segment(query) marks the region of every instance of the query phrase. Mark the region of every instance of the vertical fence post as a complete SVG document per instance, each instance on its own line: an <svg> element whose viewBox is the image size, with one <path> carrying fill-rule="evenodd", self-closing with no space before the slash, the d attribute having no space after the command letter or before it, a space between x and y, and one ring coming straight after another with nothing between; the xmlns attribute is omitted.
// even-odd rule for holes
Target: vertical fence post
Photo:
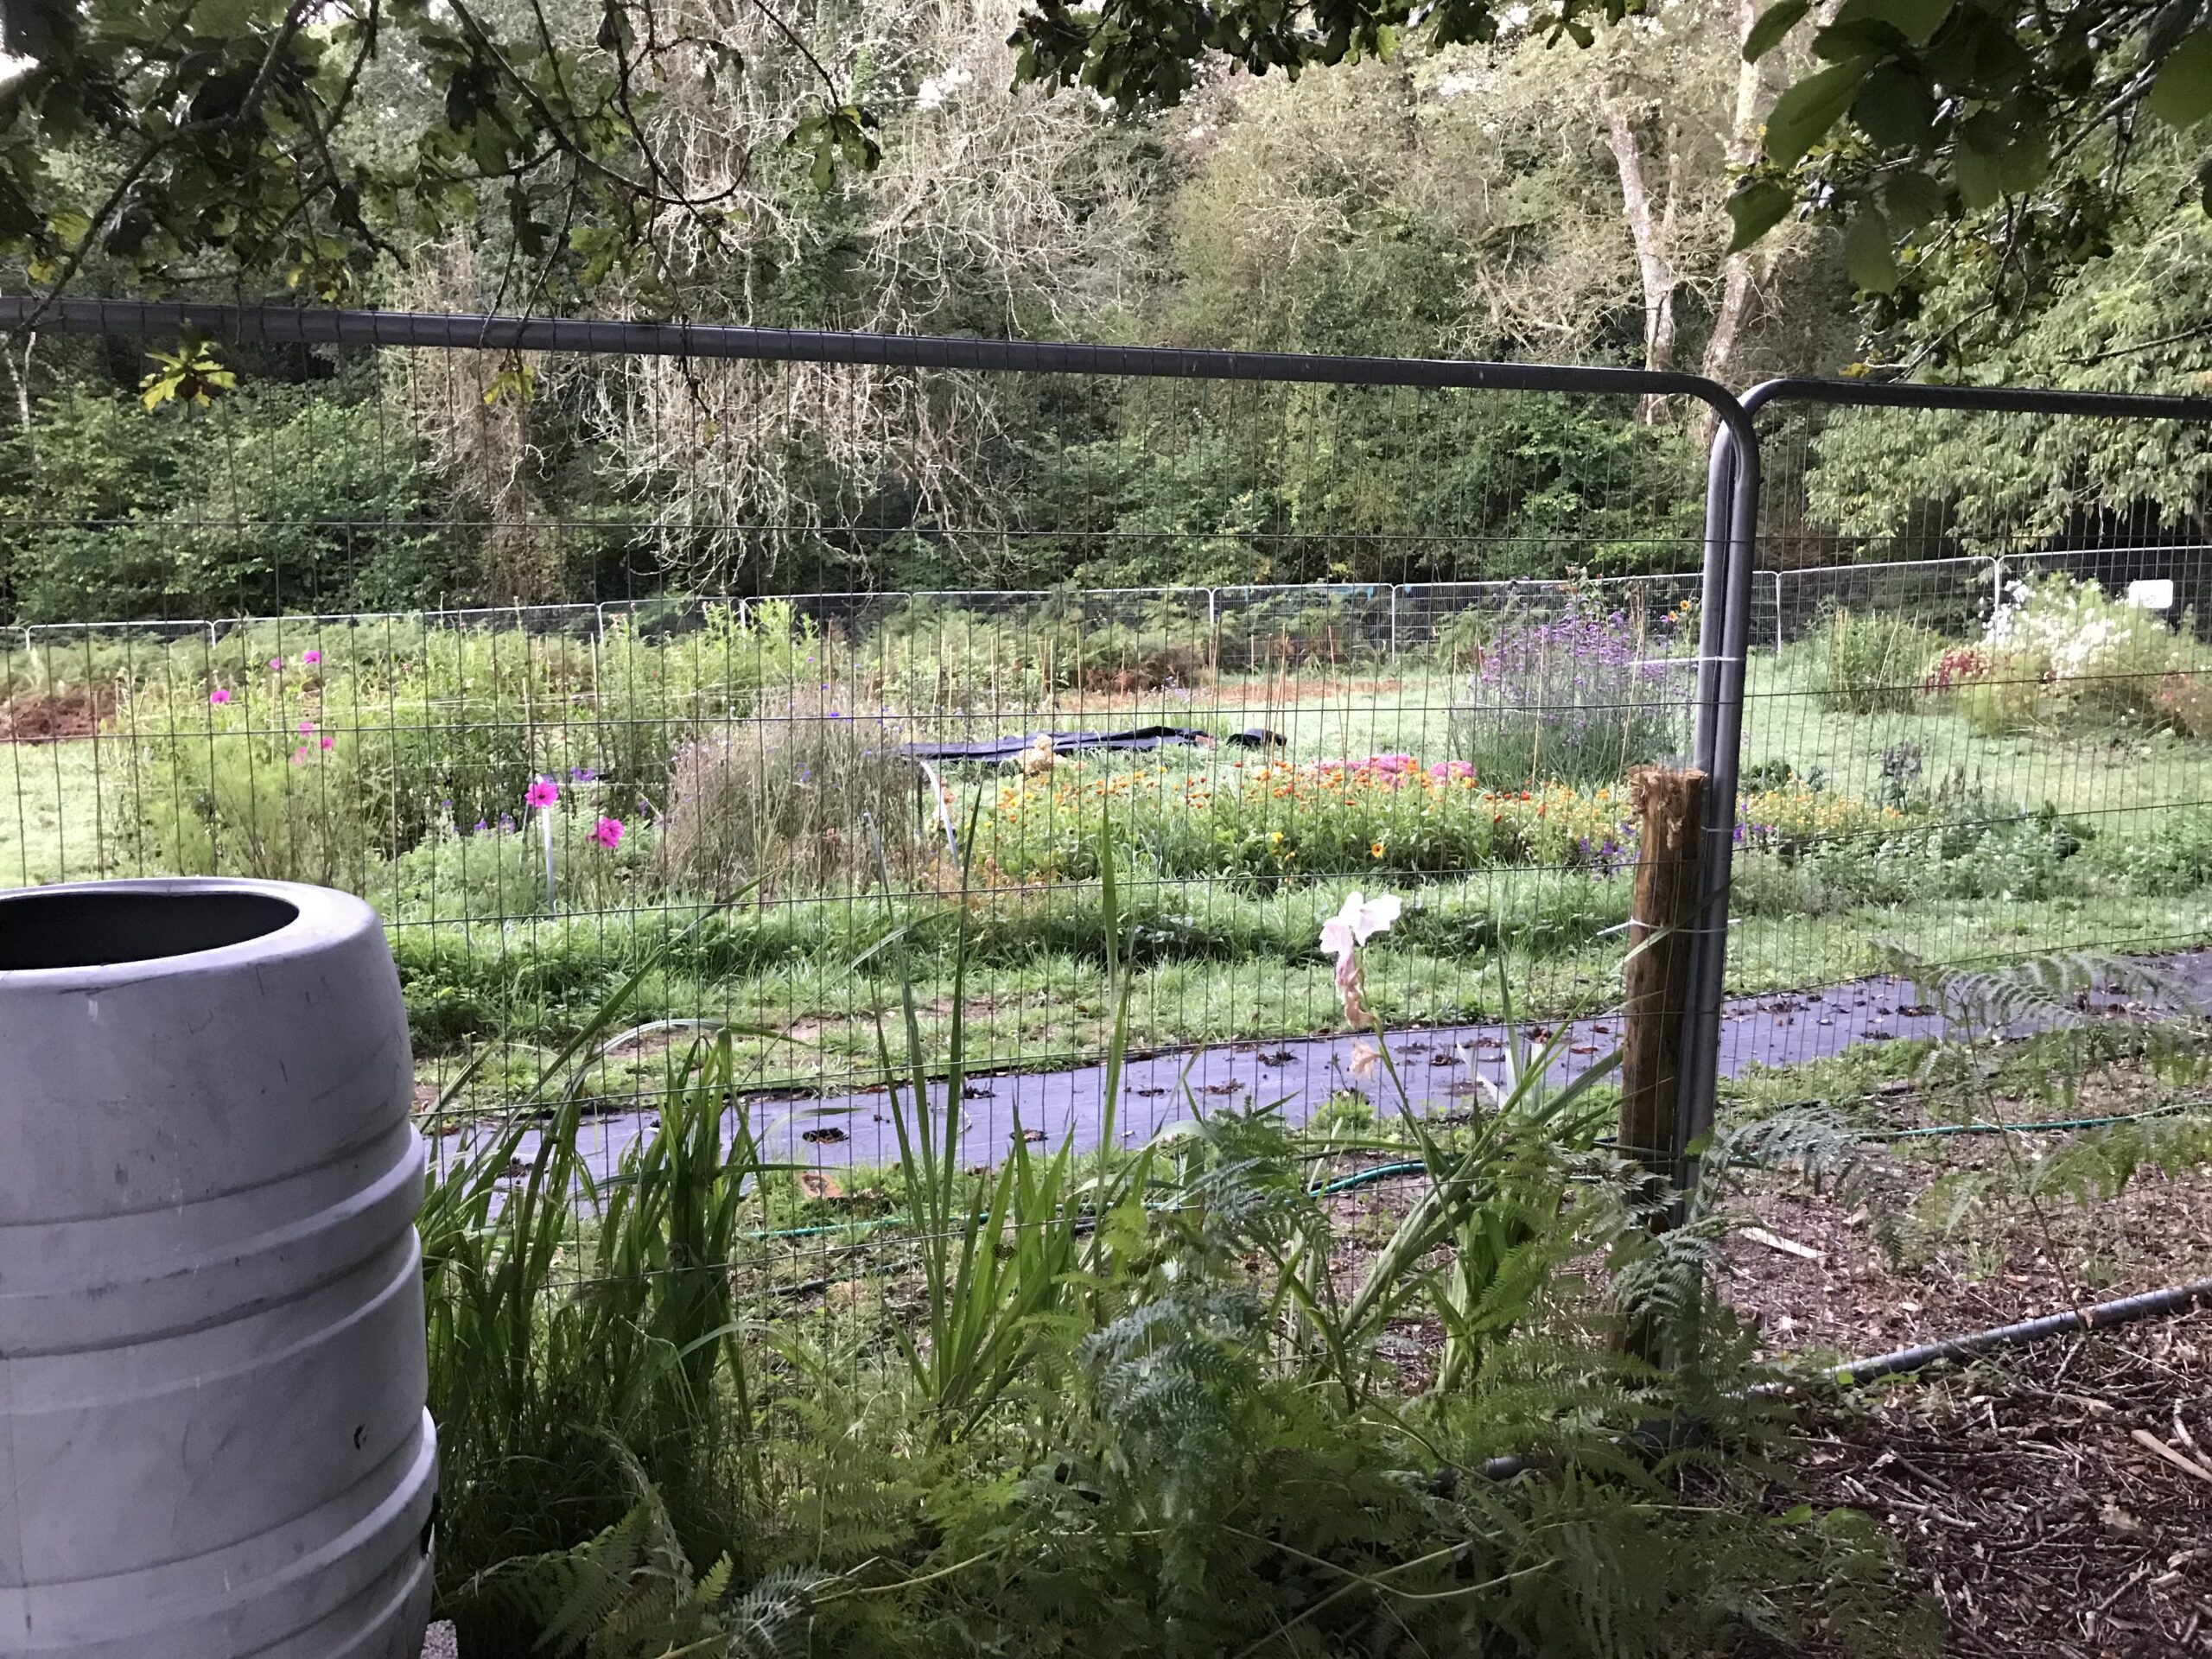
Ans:
<svg viewBox="0 0 2212 1659"><path fill-rule="evenodd" d="M1718 1087L1733 837L1760 482L1756 431L1741 409L1717 423L1709 461L1693 766L1706 776L1703 810L1704 839L1697 870L1697 901L1688 925L1689 959L1682 1015L1682 1054L1671 1150L1676 1187L1686 1194L1696 1177L1693 1149L1710 1130Z"/></svg>
<svg viewBox="0 0 2212 1659"><path fill-rule="evenodd" d="M1619 1147L1664 1183L1676 1174L1675 1121L1689 1027L1683 1016L1691 1005L1694 929L1698 916L1707 776L1697 770L1647 766L1632 770L1629 780L1633 810L1641 824L1629 931L1630 954L1625 965Z"/></svg>
<svg viewBox="0 0 2212 1659"><path fill-rule="evenodd" d="M1397 662L1400 648L1398 588L1395 583L1389 588L1389 659L1394 669Z"/></svg>

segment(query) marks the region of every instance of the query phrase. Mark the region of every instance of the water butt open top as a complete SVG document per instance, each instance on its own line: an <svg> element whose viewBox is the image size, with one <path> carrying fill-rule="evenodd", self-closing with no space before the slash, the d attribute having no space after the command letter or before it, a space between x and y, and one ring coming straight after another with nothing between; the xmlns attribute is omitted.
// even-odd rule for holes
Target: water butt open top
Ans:
<svg viewBox="0 0 2212 1659"><path fill-rule="evenodd" d="M111 882L0 893L0 1653L86 1659L416 1659L427 1617L435 1446L429 1416L419 1252L412 1224L422 1195L425 1154L411 1123L412 1075L404 1012L389 949L371 909L353 896L293 884L212 880Z"/></svg>

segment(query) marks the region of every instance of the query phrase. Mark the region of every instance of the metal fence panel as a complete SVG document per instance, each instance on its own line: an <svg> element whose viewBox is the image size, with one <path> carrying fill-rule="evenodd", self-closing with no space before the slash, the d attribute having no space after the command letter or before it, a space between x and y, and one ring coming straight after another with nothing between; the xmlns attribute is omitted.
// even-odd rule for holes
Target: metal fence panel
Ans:
<svg viewBox="0 0 2212 1659"><path fill-rule="evenodd" d="M650 1128L676 1055L703 1028L736 1031L741 1096L767 1149L850 1197L897 1157L883 1046L903 1046L906 991L925 1050L941 1054L962 1026L975 1160L995 1162L1020 1134L1091 1146L1101 1135L1109 947L1135 960L1121 1139L1203 1109L1277 1103L1292 1120L1388 1117L1401 1104L1350 1028L1319 929L1352 890L1402 895L1406 912L1370 964L1367 1001L1392 1029L1410 1109L1465 1115L1503 1073L1502 985L1524 1020L1586 1021L1569 1069L1611 1047L1634 847L1624 773L1694 751L1701 614L1696 456L1632 419L1648 382L1613 372L1074 352L1052 361L969 342L792 346L721 359L694 330L690 358L620 356L645 336L529 333L423 346L424 327L226 313L203 321L305 385L351 390L268 430L224 404L194 413L225 461L167 521L121 512L4 523L11 625L0 636L10 741L0 746L0 880L30 884L106 874L230 873L326 881L365 893L386 917L413 1012L425 1117L468 1146L614 986L659 951L590 1088L601 1170ZM404 455L405 488L377 516L270 512L268 500L335 454ZM1604 414L1620 452L1530 471L1513 434L1564 409ZM957 586L817 591L791 569L884 577L924 567L959 573ZM1100 858L1117 860L1125 939L1104 937ZM441 590L424 573L479 573L510 602ZM83 326L174 327L173 314L67 313ZM155 619L105 615L127 586Z"/></svg>

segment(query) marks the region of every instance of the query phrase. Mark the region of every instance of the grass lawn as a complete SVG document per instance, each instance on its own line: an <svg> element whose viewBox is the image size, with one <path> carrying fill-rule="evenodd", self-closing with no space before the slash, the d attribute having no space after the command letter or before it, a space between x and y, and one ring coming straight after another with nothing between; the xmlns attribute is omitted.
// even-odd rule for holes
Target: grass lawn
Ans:
<svg viewBox="0 0 2212 1659"><path fill-rule="evenodd" d="M0 886L31 886L129 873L117 855L118 812L128 810L127 791L117 787L118 743L105 740L79 740L43 744L0 743Z"/></svg>

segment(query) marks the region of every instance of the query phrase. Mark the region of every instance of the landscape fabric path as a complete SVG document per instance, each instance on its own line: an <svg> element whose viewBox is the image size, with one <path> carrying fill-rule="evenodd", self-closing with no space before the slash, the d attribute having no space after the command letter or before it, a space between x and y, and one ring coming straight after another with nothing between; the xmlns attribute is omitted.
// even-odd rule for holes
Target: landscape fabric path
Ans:
<svg viewBox="0 0 2212 1659"><path fill-rule="evenodd" d="M1231 1042L1127 1059L1114 1132L1117 1143L1135 1147L1197 1110L1272 1105L1292 1124L1304 1122L1333 1098L1358 1092L1386 1119L1401 1109L1396 1090L1381 1070L1354 1075L1359 1033L1300 1039ZM1910 980L1880 976L1822 989L1732 998L1724 1008L1721 1077L1832 1057L1856 1045L1944 1036L1947 1022ZM963 1082L959 1156L963 1164L997 1164L1020 1134L1049 1151L1070 1138L1078 1154L1098 1147L1104 1127L1106 1067L1096 1063L1058 1071L974 1072ZM899 1147L886 1090L803 1097L753 1096L732 1107L722 1128L726 1145L734 1135L740 1110L749 1113L760 1153L774 1163L834 1172L897 1162ZM1507 1028L1494 1023L1393 1031L1384 1035L1407 1109L1419 1114L1480 1109L1507 1074ZM658 1116L644 1108L600 1111L584 1119L578 1133L586 1166L595 1182L616 1173L625 1153L653 1130ZM1571 1022L1551 1073L1562 1084L1612 1054L1622 1027L1617 1010ZM2212 1009L2212 952L2194 950L2136 961L2159 970L2175 998L2198 1010ZM493 1122L459 1127L440 1142L433 1155L442 1166L498 1131ZM2089 1014L2156 1015L2115 989L2101 989L2088 1000ZM526 1168L538 1149L535 1130L523 1136L516 1162ZM943 1124L944 1086L931 1084L932 1123ZM1556 1027L1538 1023L1524 1029L1531 1051Z"/></svg>

